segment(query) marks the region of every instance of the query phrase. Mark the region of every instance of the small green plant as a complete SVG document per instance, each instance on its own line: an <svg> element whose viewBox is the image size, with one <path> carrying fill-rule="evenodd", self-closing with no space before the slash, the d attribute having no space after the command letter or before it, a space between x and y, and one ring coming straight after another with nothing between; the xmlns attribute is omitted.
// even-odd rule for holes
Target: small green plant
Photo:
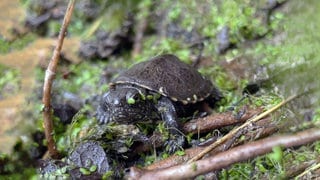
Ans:
<svg viewBox="0 0 320 180"><path fill-rule="evenodd" d="M285 168L283 167L284 163L283 154L282 148L280 146L276 146L275 148L274 146L272 150L273 152L267 155L267 157L272 163L275 168L276 166L276 170L277 170L280 177L285 175L285 171L284 170Z"/></svg>

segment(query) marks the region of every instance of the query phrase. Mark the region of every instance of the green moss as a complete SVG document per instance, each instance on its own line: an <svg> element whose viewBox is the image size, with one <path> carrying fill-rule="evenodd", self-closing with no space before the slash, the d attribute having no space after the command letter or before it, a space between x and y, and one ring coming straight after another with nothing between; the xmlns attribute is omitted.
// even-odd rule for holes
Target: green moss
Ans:
<svg viewBox="0 0 320 180"><path fill-rule="evenodd" d="M318 142L315 142L314 148L317 153L320 154L320 141L316 141Z"/></svg>
<svg viewBox="0 0 320 180"><path fill-rule="evenodd" d="M262 36L268 32L269 28L265 22L257 14L261 12L261 6L255 1L240 0L234 1L222 1L218 3L213 1L208 1L204 3L195 3L195 1L189 0L185 1L175 1L173 4L172 1L162 1L157 8L167 10L169 15L164 18L164 24L177 23L184 29L190 32L190 31L194 30L201 34L204 37L209 37L214 42L217 34L222 27L227 26L230 28L230 41L234 44L239 44L248 39L253 39ZM210 41L210 45L204 47L204 52L210 56L217 55L214 47ZM271 20L273 27L276 28L280 20L283 16L279 13Z"/></svg>
<svg viewBox="0 0 320 180"><path fill-rule="evenodd" d="M48 25L49 26L48 30L47 34L48 32L48 36L56 36L58 35L61 28L61 22L54 21L50 21Z"/></svg>
<svg viewBox="0 0 320 180"><path fill-rule="evenodd" d="M7 154L0 153L0 170L1 174L0 175L0 179L30 179L35 177L37 172L36 173L36 168L31 165L33 163L28 158L26 152L18 151L20 152L16 151L9 155ZM19 148L22 148L22 143L19 143ZM22 162L21 159L25 159ZM15 148L18 149L18 147Z"/></svg>
<svg viewBox="0 0 320 180"><path fill-rule="evenodd" d="M19 89L20 78L20 74L18 70L9 68L0 64L0 100L2 95L2 97L5 97L10 95L14 95Z"/></svg>
<svg viewBox="0 0 320 180"><path fill-rule="evenodd" d="M317 82L319 78L318 74L319 61L320 59L315 51L320 48L320 43L316 40L320 37L315 29L319 29L319 19L317 18L320 14L316 9L319 5L320 1L311 1L307 4L299 1L291 1L287 4L292 8L291 15L285 17L280 13L273 14L271 18L276 21L273 25L271 22L272 29L276 29L283 32L279 36L285 34L286 38L276 42L276 45L263 42L257 43L253 49L247 49L246 52L253 53L259 64L269 66L273 77L274 86L284 94L284 96L288 96L293 93L313 87L319 89ZM300 149L290 150L274 150L271 154L255 158L252 162L235 164L230 168L220 173L220 178L224 179L232 177L239 179L280 178L284 178L285 170L307 161L311 160L319 155L319 142L314 142L313 149L308 146L301 147ZM268 108L278 104L283 98L277 94L269 94L255 98L251 98L256 106L265 106ZM316 109L313 121L317 122L320 116ZM310 95L317 97L317 93ZM281 26L278 24L282 21ZM290 117L289 121L293 121ZM319 102L315 102L317 105Z"/></svg>
<svg viewBox="0 0 320 180"><path fill-rule="evenodd" d="M24 169L18 173L19 172L15 172L12 174L2 174L0 175L0 179L37 179L37 173L35 168L26 168Z"/></svg>
<svg viewBox="0 0 320 180"><path fill-rule="evenodd" d="M0 54L3 54L8 53L14 50L18 50L22 49L28 45L29 44L36 39L36 36L33 34L30 33L26 35L19 38L15 40L10 42L0 37Z"/></svg>
<svg viewBox="0 0 320 180"><path fill-rule="evenodd" d="M232 169L224 170L224 172L220 174L222 175L221 178L224 179L250 179L250 173L252 172L253 168L251 164L249 163L241 163L243 164L238 164L232 165Z"/></svg>
<svg viewBox="0 0 320 180"><path fill-rule="evenodd" d="M156 131L160 131L159 132L162 136L164 139L168 139L169 137L169 131L166 127L164 122L162 122L158 124Z"/></svg>
<svg viewBox="0 0 320 180"><path fill-rule="evenodd" d="M320 108L317 108L315 111L312 121L318 124L320 123Z"/></svg>
<svg viewBox="0 0 320 180"><path fill-rule="evenodd" d="M279 147L275 147L272 153L255 158L253 161L246 163L238 163L233 165L227 170L223 170L219 175L221 179L262 179L266 178L268 179L272 178L273 179L281 179L285 178L286 170L296 166L304 162L313 160L319 156L319 152L316 152L307 146L303 146L298 149L292 150L283 150ZM317 146L318 142L315 142L314 145Z"/></svg>
<svg viewBox="0 0 320 180"><path fill-rule="evenodd" d="M179 150L174 153L179 156L184 156L185 155L185 151L184 151Z"/></svg>
<svg viewBox="0 0 320 180"><path fill-rule="evenodd" d="M274 14L272 18L283 19L282 27L278 27L286 32L280 36L284 36L286 38L276 44L278 45L261 45L257 48L260 53L265 54L265 58L261 59L261 64L266 64L271 65L274 77L274 81L277 83L277 87L286 94L301 92L311 88L320 89L319 83L315 83L319 79L318 72L320 61L319 53L315 51L320 48L320 44L318 40L320 36L315 30L320 28L320 23L318 18L319 12L315 7L320 6L319 1L312 0L308 4L297 1L293 1L287 4L289 5L291 10L288 19L278 14ZM304 20L308 19L308 21Z"/></svg>
<svg viewBox="0 0 320 180"><path fill-rule="evenodd" d="M10 43L4 39L2 38L0 38L0 53L2 54L6 53L10 51Z"/></svg>
<svg viewBox="0 0 320 180"><path fill-rule="evenodd" d="M103 180L107 180L112 178L111 177L115 174L114 173L113 171L109 171L105 173L102 177Z"/></svg>
<svg viewBox="0 0 320 180"><path fill-rule="evenodd" d="M280 176L284 176L284 172L283 161L284 160L282 148L280 146L276 146L275 148L274 146L272 150L273 152L267 155L267 156L274 165L275 167L275 163L277 168L277 169Z"/></svg>
<svg viewBox="0 0 320 180"><path fill-rule="evenodd" d="M90 137L90 130L95 130L94 126L96 125L96 120L92 118L88 119L87 111L88 112L93 110L86 106L78 112L73 118L71 125L62 127L60 129L60 133L56 133L55 135L57 144L57 147L60 152L67 152L68 149L72 147L76 147L79 142L81 142Z"/></svg>

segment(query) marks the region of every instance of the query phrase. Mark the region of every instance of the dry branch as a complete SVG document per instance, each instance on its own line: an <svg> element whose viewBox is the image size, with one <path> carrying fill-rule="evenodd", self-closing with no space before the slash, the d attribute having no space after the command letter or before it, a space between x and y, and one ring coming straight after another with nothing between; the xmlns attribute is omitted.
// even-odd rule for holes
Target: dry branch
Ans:
<svg viewBox="0 0 320 180"><path fill-rule="evenodd" d="M203 118L199 118L185 123L182 128L183 132L188 133L199 133L197 132L203 133L219 128L224 127L229 125L233 125L245 122L247 120L262 112L262 108L259 108L255 109L247 109L245 113L240 119L236 119L234 115L231 111L223 113L210 115Z"/></svg>
<svg viewBox="0 0 320 180"><path fill-rule="evenodd" d="M255 125L261 128L254 130L253 131L254 127L250 126L253 128L246 130L246 134L243 134L245 138L244 139L243 141L233 142L236 140L234 139L230 139L220 145L209 153L209 155L213 155L226 150L228 146L233 147L238 145L241 143L250 141L250 140L262 138L272 134L276 132L279 129L275 126L270 126L272 120L271 117L268 117L263 119ZM173 155L163 160L154 163L146 167L143 168L149 170L161 169L170 167L183 163L192 157L196 155L202 151L207 147L205 146L201 146L203 147L198 147L187 149L185 151L185 155L183 156Z"/></svg>
<svg viewBox="0 0 320 180"><path fill-rule="evenodd" d="M261 155L271 152L273 147L277 146L281 146L286 148L291 147L299 146L310 143L315 141L320 140L320 129L311 129L300 132L294 135L285 135L266 138L258 141L248 143L217 154L209 157L205 159L199 160L194 162L172 167L158 170L145 170L134 167L130 169L129 179L171 179L186 179L190 178L226 167L234 163L244 161L255 157Z"/></svg>
<svg viewBox="0 0 320 180"><path fill-rule="evenodd" d="M315 160L311 160L306 162L300 163L297 165L293 166L286 170L285 179L292 179L296 176L302 173L309 167L318 162L320 162L319 158Z"/></svg>
<svg viewBox="0 0 320 180"><path fill-rule="evenodd" d="M320 168L320 163L316 163L318 164L315 164L309 167L303 172L294 178L298 179L302 179L305 175L306 176L312 172L313 171L315 171Z"/></svg>
<svg viewBox="0 0 320 180"><path fill-rule="evenodd" d="M245 123L229 132L228 134L221 138L216 141L209 146L200 153L188 161L188 163L190 163L197 160L201 158L208 153L213 149L221 144L227 140L231 138L240 131L255 122L256 122L265 117L279 108L297 97L298 97L298 95L294 95L281 102L275 106L268 110L251 119Z"/></svg>
<svg viewBox="0 0 320 180"><path fill-rule="evenodd" d="M247 109L245 113L240 119L236 119L234 116L233 112L226 112L218 114L214 114L207 116L203 118L199 118L189 121L182 125L182 131L187 134L190 133L204 133L218 128L223 127L230 125L233 125L245 122L247 120L257 115L262 112L262 108L259 108L255 109ZM154 134L152 138L151 136L151 140L154 139L159 140L155 142L153 146L150 146L150 144L146 143L140 145L140 146L136 147L134 151L135 153L139 153L147 151L154 147L159 147L163 145L165 141L161 141L162 139L162 135L160 134ZM194 156L195 154L194 155L190 157L190 158Z"/></svg>
<svg viewBox="0 0 320 180"><path fill-rule="evenodd" d="M56 158L58 157L58 153L53 136L53 128L51 104L51 91L53 80L54 80L57 67L59 60L61 50L63 43L64 38L66 34L67 28L70 21L75 2L74 0L70 0L66 12L63 22L62 26L59 33L58 40L57 44L54 50L53 55L49 63L45 76L43 90L43 99L42 99L44 106L43 110L44 122L45 135L47 140L49 153L52 158Z"/></svg>

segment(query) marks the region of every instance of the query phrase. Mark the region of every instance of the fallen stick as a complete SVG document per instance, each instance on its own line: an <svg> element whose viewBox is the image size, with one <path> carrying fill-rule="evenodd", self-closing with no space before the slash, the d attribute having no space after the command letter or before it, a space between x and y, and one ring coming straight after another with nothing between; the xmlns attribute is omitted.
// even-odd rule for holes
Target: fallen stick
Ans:
<svg viewBox="0 0 320 180"><path fill-rule="evenodd" d="M275 126L268 127L271 123L271 119L272 118L268 117L263 119L256 124L257 126L261 127L263 127L256 130L247 130L247 133L243 134L245 138L241 141L239 142L235 142L234 143L235 139L230 139L228 140L211 151L209 155L213 155L223 151L227 150L227 146L233 147L239 145L239 143L243 143L253 139L256 139L268 136L268 135L272 134L278 130L279 129ZM183 163L189 159L202 151L207 147L205 146L199 146L201 147L197 147L186 149L185 151L185 155L181 156L177 155L173 155L165 159L156 162L148 166L144 167L144 169L149 170L161 169L170 167Z"/></svg>
<svg viewBox="0 0 320 180"><path fill-rule="evenodd" d="M198 118L190 121L182 125L182 131L187 134L188 133L203 133L214 130L215 129L227 126L242 123L251 118L257 115L262 112L262 108L259 108L255 109L247 109L245 113L240 119L236 119L234 116L233 112L226 112L218 114L213 114L202 118ZM134 152L139 153L144 152L149 150L154 147L148 144L145 143L135 148ZM163 145L163 141L159 142L155 142L154 146L155 147L159 147ZM160 137L152 137L152 139L163 139ZM161 136L161 134L155 134L152 136ZM196 155L195 153L193 156L189 157L190 158Z"/></svg>
<svg viewBox="0 0 320 180"><path fill-rule="evenodd" d="M218 114L215 114L193 120L190 121L185 123L182 127L182 131L186 133L199 133L197 132L204 133L219 128L224 127L229 125L233 125L238 124L244 122L253 117L257 115L263 111L261 107L256 109L247 109L245 113L238 119L235 118L234 112L231 112L231 111Z"/></svg>
<svg viewBox="0 0 320 180"><path fill-rule="evenodd" d="M243 161L271 152L273 147L277 146L286 147L284 148L299 146L310 143L315 141L320 140L320 129L314 128L316 129L311 129L300 132L294 135L286 135L271 137L260 140L254 142L250 142L245 144L217 154L201 160L194 162L180 165L158 170L145 170L134 167L130 168L130 173L128 179L134 180L137 179L143 180L156 179L186 179L195 177L199 175L224 168L234 163Z"/></svg>
<svg viewBox="0 0 320 180"><path fill-rule="evenodd" d="M216 141L209 146L197 155L190 159L187 163L190 163L197 160L201 158L208 153L213 149L228 139L232 138L237 132L248 126L253 123L256 122L265 117L276 110L284 105L299 96L297 95L293 95L270 109L249 120L245 123L229 132L228 134L221 138Z"/></svg>
<svg viewBox="0 0 320 180"><path fill-rule="evenodd" d="M296 176L297 176L303 172L309 167L316 163L320 162L318 157L318 159L312 160L305 162L300 163L297 165L293 166L291 164L289 164L293 167L291 167L288 169L286 169L286 173L284 179L292 179Z"/></svg>

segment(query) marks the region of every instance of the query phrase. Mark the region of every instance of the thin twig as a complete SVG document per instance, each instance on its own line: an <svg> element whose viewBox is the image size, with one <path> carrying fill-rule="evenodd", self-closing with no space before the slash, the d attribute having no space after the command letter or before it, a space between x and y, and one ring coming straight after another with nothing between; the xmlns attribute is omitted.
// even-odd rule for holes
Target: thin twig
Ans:
<svg viewBox="0 0 320 180"><path fill-rule="evenodd" d="M67 28L70 21L74 6L75 1L74 0L70 0L66 12L63 22L62 26L59 33L57 44L54 50L53 55L49 63L45 76L43 90L43 99L42 99L44 106L43 110L44 122L45 135L47 140L49 153L52 158L56 158L58 157L58 153L53 136L53 127L51 107L51 91L53 80L54 80L57 67L59 60L61 50L63 43L64 38L66 34Z"/></svg>
<svg viewBox="0 0 320 180"><path fill-rule="evenodd" d="M144 179L189 179L199 175L203 174L224 168L228 166L237 162L240 162L271 152L273 147L280 146L286 148L299 146L314 142L320 139L320 129L316 128L303 131L293 135L286 135L270 137L254 142L250 142L245 144L217 154L201 160L196 161L192 163L184 164L163 169L157 170L147 170L141 169L134 167L130 168L130 173L128 179L134 180L135 179L143 180Z"/></svg>
<svg viewBox="0 0 320 180"><path fill-rule="evenodd" d="M213 149L224 142L225 141L231 138L239 131L244 128L257 121L278 109L290 101L299 96L297 95L293 95L270 109L253 118L249 120L245 123L229 132L228 134L221 138L216 141L209 146L200 153L194 157L190 159L187 163L191 163L201 158L208 153Z"/></svg>
<svg viewBox="0 0 320 180"><path fill-rule="evenodd" d="M295 179L300 179L308 173L313 172L311 171L315 171L315 170L320 168L320 163L319 163L317 164L316 164L312 166L307 169L302 173L295 177Z"/></svg>
<svg viewBox="0 0 320 180"><path fill-rule="evenodd" d="M286 168L285 175L283 179L292 179L303 172L304 171L309 167L317 163L318 162L320 162L320 158L316 158L318 159L313 159L308 161L302 162L301 162L297 165L295 165L289 164L290 167Z"/></svg>

